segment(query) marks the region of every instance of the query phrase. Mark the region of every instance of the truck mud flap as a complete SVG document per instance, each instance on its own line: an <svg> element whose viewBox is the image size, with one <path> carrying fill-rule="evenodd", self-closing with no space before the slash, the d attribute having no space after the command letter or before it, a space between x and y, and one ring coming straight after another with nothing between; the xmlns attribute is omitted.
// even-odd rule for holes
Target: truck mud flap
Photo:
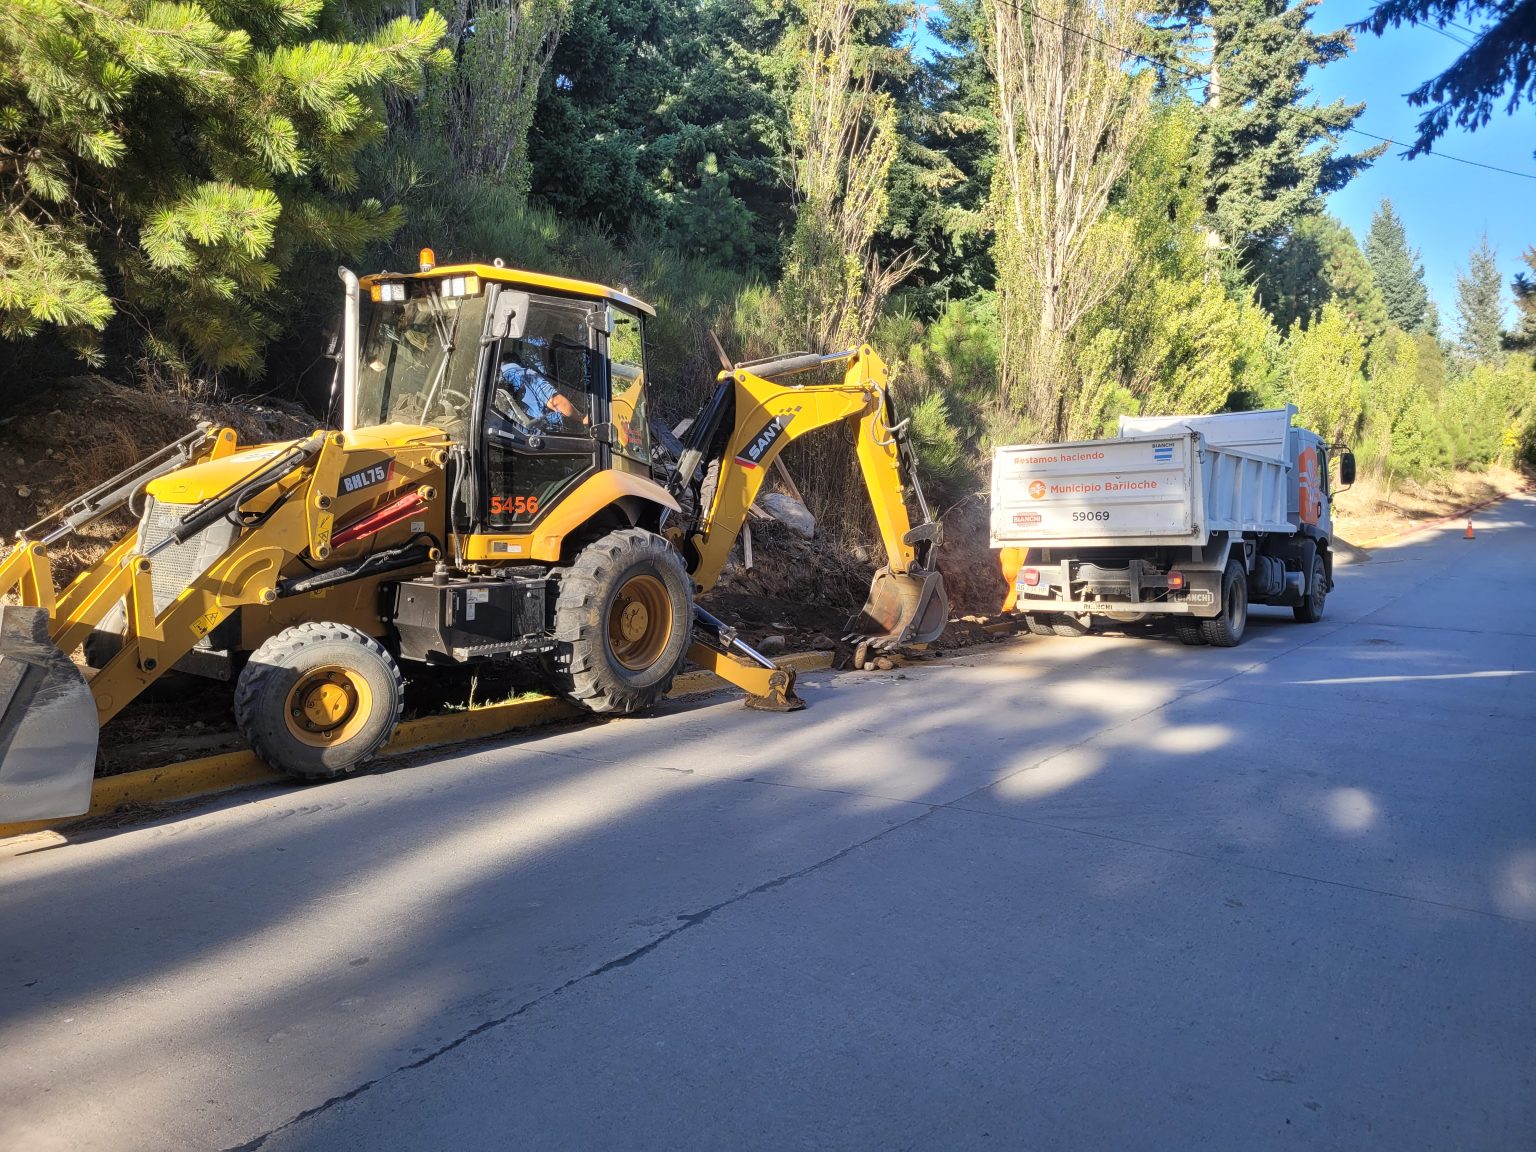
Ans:
<svg viewBox="0 0 1536 1152"><path fill-rule="evenodd" d="M49 613L43 608L0 605L0 824L79 815L89 810L98 741L97 709L80 669L52 643L48 635Z"/></svg>
<svg viewBox="0 0 1536 1152"><path fill-rule="evenodd" d="M902 644L928 643L938 638L948 623L949 604L941 573L936 570L895 573L887 567L879 570L875 575L868 598L859 613L849 619L844 628L846 641L867 643L874 648L887 648Z"/></svg>

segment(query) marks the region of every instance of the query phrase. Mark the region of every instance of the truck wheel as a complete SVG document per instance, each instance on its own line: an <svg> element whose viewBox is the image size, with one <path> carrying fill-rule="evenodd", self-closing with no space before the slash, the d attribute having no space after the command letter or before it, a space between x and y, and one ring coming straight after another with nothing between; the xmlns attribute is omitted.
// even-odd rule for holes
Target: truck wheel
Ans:
<svg viewBox="0 0 1536 1152"><path fill-rule="evenodd" d="M397 663L377 640L348 625L310 622L287 628L265 641L251 656L238 680L234 704L236 722L259 756L271 766L296 777L312 780L332 778L350 772L371 758L392 732L402 710L404 683Z"/></svg>
<svg viewBox="0 0 1536 1152"><path fill-rule="evenodd" d="M1301 604L1293 606L1293 616L1299 623L1314 623L1322 620L1327 590L1327 580L1326 567L1321 556L1314 556L1312 568L1306 594Z"/></svg>
<svg viewBox="0 0 1536 1152"><path fill-rule="evenodd" d="M692 637L692 584L679 554L662 538L639 528L611 532L584 548L571 566L560 573L553 632L557 648L543 660L546 673L556 691L591 712L628 713L650 707L668 691Z"/></svg>
<svg viewBox="0 0 1536 1152"><path fill-rule="evenodd" d="M1059 614L1052 617L1052 628L1056 636L1071 638L1076 638L1089 634L1092 625L1083 623L1074 616Z"/></svg>
<svg viewBox="0 0 1536 1152"><path fill-rule="evenodd" d="M1233 647L1240 643L1246 628L1248 613L1248 603L1246 575L1240 561L1232 560L1227 564L1222 583L1221 612L1216 617L1201 620L1201 628L1204 639L1210 645L1220 647Z"/></svg>
<svg viewBox="0 0 1536 1152"><path fill-rule="evenodd" d="M1031 634L1039 636L1054 636L1055 632L1052 623L1054 617L1050 614L1044 614L1030 613L1025 616L1026 627Z"/></svg>
<svg viewBox="0 0 1536 1152"><path fill-rule="evenodd" d="M1204 633L1201 620L1193 617L1177 616L1174 620L1175 629L1179 639L1183 644L1191 646L1203 646L1207 642Z"/></svg>

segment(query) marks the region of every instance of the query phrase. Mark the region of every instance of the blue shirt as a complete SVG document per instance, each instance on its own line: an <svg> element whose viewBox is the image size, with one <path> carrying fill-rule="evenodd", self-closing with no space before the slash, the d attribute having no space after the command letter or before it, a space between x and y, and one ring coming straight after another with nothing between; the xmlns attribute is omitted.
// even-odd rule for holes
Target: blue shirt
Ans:
<svg viewBox="0 0 1536 1152"><path fill-rule="evenodd" d="M551 409L550 405L557 393L555 387L541 375L515 362L511 362L501 366L500 379L529 422L539 424L558 424L562 422L559 414ZM513 412L508 414L516 417L519 413Z"/></svg>

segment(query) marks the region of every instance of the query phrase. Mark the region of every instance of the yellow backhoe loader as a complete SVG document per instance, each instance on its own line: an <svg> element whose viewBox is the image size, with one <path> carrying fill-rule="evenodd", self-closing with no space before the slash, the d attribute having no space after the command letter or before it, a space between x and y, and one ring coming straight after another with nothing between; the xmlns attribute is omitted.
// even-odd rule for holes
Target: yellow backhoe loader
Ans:
<svg viewBox="0 0 1536 1152"><path fill-rule="evenodd" d="M88 809L99 729L169 669L233 680L238 725L264 761L300 778L326 778L357 769L386 741L402 710L403 667L507 659L536 663L550 689L596 713L635 712L660 699L685 657L745 689L751 706L788 711L800 706L793 679L693 601L715 583L773 460L789 441L832 424L850 429L888 557L848 638L879 647L934 640L947 622L948 604L934 556L942 532L923 499L903 425L893 415L885 365L870 346L828 355L802 353L729 367L680 440L649 417L644 332L650 306L601 285L481 263L439 267L426 249L417 274L340 275L346 288L337 373L340 426L291 442L241 447L230 429L200 429L26 529L0 567L0 823L78 814ZM56 592L48 547L124 506L139 522L101 561ZM842 379L796 386L794 376L832 364Z"/></svg>

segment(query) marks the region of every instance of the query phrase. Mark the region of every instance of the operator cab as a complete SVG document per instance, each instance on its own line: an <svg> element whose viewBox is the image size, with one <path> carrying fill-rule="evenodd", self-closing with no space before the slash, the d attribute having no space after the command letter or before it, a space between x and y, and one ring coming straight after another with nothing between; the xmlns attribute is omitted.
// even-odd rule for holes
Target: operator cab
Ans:
<svg viewBox="0 0 1536 1152"><path fill-rule="evenodd" d="M454 527L460 532L520 535L531 531L565 495L585 480L608 469L651 477L651 456L643 323L654 311L644 303L602 285L487 265L437 266L424 249L421 273L401 276L385 273L362 281L370 312L362 325L356 382L344 421L344 429L413 424L442 430L456 448Z"/></svg>

